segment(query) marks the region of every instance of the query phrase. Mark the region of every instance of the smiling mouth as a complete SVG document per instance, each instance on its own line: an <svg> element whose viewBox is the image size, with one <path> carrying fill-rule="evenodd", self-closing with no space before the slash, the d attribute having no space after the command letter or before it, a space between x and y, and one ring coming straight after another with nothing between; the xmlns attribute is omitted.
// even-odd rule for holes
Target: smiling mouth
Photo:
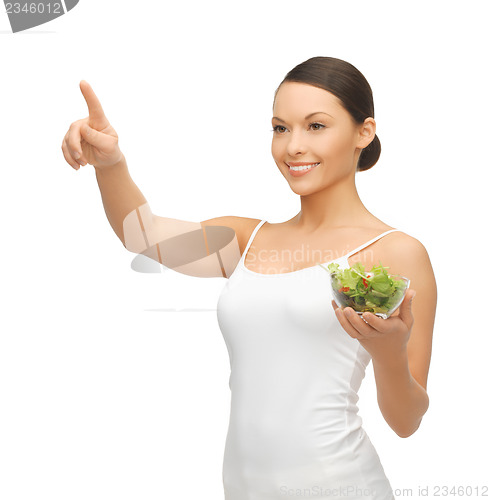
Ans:
<svg viewBox="0 0 490 500"><path fill-rule="evenodd" d="M303 171L308 170L319 165L320 162L316 163L315 163L296 167L288 165L288 168L293 171Z"/></svg>

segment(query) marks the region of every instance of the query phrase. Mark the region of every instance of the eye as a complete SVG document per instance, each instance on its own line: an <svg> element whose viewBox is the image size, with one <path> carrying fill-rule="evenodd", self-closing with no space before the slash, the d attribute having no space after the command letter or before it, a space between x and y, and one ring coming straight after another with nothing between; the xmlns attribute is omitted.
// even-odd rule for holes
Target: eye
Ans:
<svg viewBox="0 0 490 500"><path fill-rule="evenodd" d="M321 128L324 128L326 127L322 124L318 123L314 122L316 123L312 123L308 126L313 127L311 126L316 126L316 125L320 127L320 128L314 128L314 130L321 130Z"/></svg>
<svg viewBox="0 0 490 500"><path fill-rule="evenodd" d="M280 133L278 129L282 128L283 130L285 127L278 125L277 125L273 127L271 131L275 132Z"/></svg>

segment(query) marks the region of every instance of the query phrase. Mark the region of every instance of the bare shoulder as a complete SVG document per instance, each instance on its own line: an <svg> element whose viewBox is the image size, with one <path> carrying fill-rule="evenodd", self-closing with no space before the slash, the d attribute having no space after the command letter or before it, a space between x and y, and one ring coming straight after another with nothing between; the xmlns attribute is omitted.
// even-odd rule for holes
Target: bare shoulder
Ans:
<svg viewBox="0 0 490 500"><path fill-rule="evenodd" d="M236 216L222 216L202 221L201 222L201 226L224 226L233 229L236 235L239 244L240 254L242 254L251 235L254 229L261 220L261 219L252 218Z"/></svg>
<svg viewBox="0 0 490 500"><path fill-rule="evenodd" d="M389 253L390 257L401 261L413 261L421 263L423 261L426 263L430 262L428 251L421 241L414 237L402 231L395 231L384 238L383 250Z"/></svg>
<svg viewBox="0 0 490 500"><path fill-rule="evenodd" d="M408 234L401 231L396 231L385 236L381 241L384 240L378 251L380 256L390 267L390 274L400 274L409 277L409 274L420 276L424 276L434 284L435 280L433 271L428 251L422 242L416 238Z"/></svg>

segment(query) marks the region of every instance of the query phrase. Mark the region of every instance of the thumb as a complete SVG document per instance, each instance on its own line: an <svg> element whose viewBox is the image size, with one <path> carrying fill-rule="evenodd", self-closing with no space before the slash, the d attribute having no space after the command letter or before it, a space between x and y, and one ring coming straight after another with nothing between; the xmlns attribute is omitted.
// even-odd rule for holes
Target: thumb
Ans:
<svg viewBox="0 0 490 500"><path fill-rule="evenodd" d="M100 150L106 150L110 145L111 137L96 130L86 124L81 126L80 132L82 136L85 141Z"/></svg>
<svg viewBox="0 0 490 500"><path fill-rule="evenodd" d="M411 310L413 298L414 298L416 294L416 290L409 290L409 293L406 294L402 303L400 307L400 319L405 322L410 318L412 317L412 313Z"/></svg>

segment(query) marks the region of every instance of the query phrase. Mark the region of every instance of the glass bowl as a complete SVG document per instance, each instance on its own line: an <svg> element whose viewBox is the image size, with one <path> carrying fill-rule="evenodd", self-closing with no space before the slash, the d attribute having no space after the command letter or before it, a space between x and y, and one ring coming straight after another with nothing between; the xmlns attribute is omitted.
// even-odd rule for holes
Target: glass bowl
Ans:
<svg viewBox="0 0 490 500"><path fill-rule="evenodd" d="M340 308L351 307L357 314L361 315L365 312L370 312L384 319L389 318L401 304L410 285L410 279L396 275L389 275L391 287L384 291L380 291L373 288L369 280L375 274L367 271L364 273L368 279L362 281L356 290L343 290L343 286L337 277L337 272L329 272L334 301Z"/></svg>

